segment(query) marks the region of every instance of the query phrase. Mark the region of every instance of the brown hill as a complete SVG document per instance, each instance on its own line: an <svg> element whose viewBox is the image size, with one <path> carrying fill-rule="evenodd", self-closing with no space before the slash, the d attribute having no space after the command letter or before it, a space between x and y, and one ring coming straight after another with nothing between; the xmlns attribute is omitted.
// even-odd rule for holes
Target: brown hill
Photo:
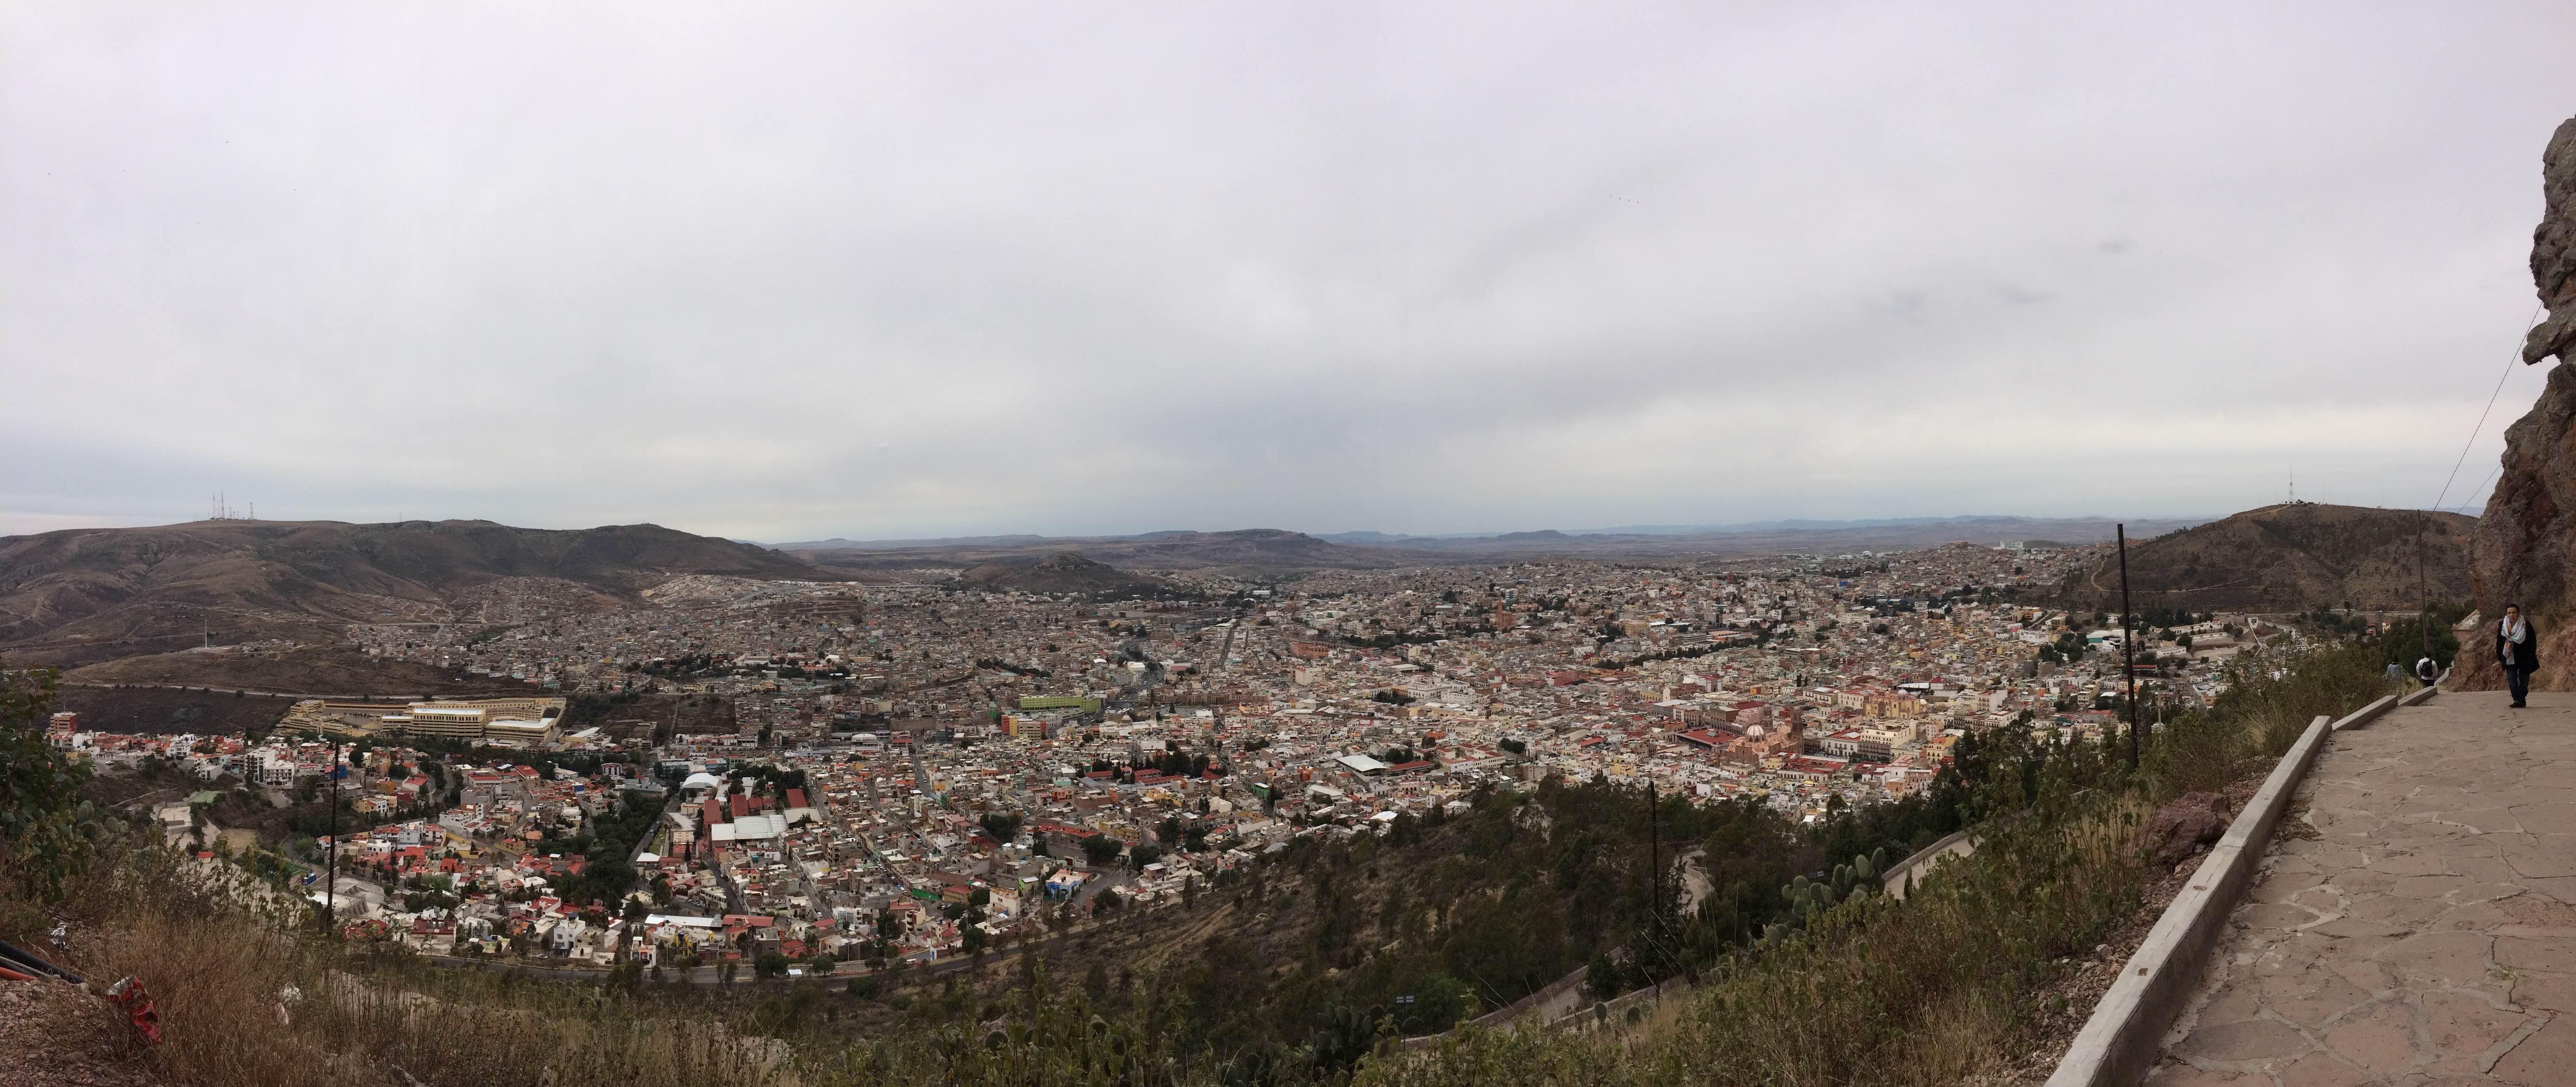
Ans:
<svg viewBox="0 0 2576 1087"><path fill-rule="evenodd" d="M988 562L966 569L960 576L960 581L973 587L995 591L1014 591L1049 594L1124 595L1149 595L1168 591L1172 586L1159 580L1129 573L1071 552L1060 552L1032 562Z"/></svg>
<svg viewBox="0 0 2576 1087"><path fill-rule="evenodd" d="M2457 514L2298 503L2264 507L2129 545L2128 568L2136 607L2204 611L2292 612L2347 605L2370 610L2414 609L2426 590L2435 603L2467 597L2466 544L2476 520ZM2061 591L2067 603L2084 608L2117 611L2121 605L2118 556L2110 555L2070 576Z"/></svg>
<svg viewBox="0 0 2576 1087"><path fill-rule="evenodd" d="M839 576L766 548L643 524L572 530L521 529L478 520L373 524L223 520L145 528L67 530L0 540L0 656L15 662L74 666L201 645L267 640L330 641L350 622L441 621L450 594L507 577L559 579L624 598L673 575L690 573L838 581Z"/></svg>

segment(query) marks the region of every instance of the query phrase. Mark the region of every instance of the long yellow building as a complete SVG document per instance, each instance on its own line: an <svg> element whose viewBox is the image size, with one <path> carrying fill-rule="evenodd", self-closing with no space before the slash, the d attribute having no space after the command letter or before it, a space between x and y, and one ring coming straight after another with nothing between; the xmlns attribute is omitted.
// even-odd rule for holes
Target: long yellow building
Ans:
<svg viewBox="0 0 2576 1087"><path fill-rule="evenodd" d="M419 701L399 706L376 703L352 703L309 700L297 703L281 721L279 727L292 731L307 730L353 738L383 735L432 736L456 739L503 741L534 745L551 744L560 739L559 723L567 703L562 697Z"/></svg>

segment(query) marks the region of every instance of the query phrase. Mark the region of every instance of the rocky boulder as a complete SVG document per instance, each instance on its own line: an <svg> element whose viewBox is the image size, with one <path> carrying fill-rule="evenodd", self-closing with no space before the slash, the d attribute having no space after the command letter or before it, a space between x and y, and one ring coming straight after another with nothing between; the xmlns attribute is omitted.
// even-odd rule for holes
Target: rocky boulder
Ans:
<svg viewBox="0 0 2576 1087"><path fill-rule="evenodd" d="M2507 603L2520 603L2540 634L2540 670L2531 678L2534 690L2576 691L2576 600L2571 600L2568 572L2576 556L2576 368L2568 357L2576 352L2576 118L2559 125L2543 156L2545 213L2535 233L2530 268L2547 317L2529 332L2522 356L2527 365L2556 357L2544 391L2530 411L2507 430L2501 473L2471 542L2470 588L2479 614L2493 620ZM2459 689L2490 690L2504 686L2489 634L2469 630L2451 685Z"/></svg>
<svg viewBox="0 0 2576 1087"><path fill-rule="evenodd" d="M2232 821L2232 805L2223 794L2211 792L2190 792L2160 807L2139 834L2135 847L2154 863L2172 864L2219 840Z"/></svg>

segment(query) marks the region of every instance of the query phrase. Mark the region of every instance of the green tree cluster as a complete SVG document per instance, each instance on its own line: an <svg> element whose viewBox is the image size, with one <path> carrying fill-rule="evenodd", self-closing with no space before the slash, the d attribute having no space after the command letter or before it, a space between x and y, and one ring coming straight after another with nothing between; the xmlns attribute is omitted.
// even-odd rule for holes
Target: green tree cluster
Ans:
<svg viewBox="0 0 2576 1087"><path fill-rule="evenodd" d="M58 683L52 670L0 671L0 886L7 886L42 907L60 899L68 883L84 872L95 855L88 837L82 833L78 816L80 787L88 777L87 770L50 746L46 736Z"/></svg>

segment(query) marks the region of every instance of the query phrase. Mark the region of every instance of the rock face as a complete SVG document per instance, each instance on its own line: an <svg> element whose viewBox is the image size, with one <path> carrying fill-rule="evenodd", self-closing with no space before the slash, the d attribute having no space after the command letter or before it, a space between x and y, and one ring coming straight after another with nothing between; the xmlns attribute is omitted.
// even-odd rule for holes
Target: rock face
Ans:
<svg viewBox="0 0 2576 1087"><path fill-rule="evenodd" d="M2537 292L2549 317L2531 331L2522 352L2526 364L2557 358L2540 398L2528 413L2509 428L2500 477L2476 530L2470 559L2471 590L2480 615L2493 620L2507 603L2520 603L2540 633L2540 670L2531 678L2534 690L2576 691L2576 600L2570 600L2569 565L2576 555L2576 441L2576 335L2576 118L2559 125L2543 156L2545 214L2535 233L2530 264ZM2481 631L2467 631L2453 685L2465 689L2502 688L2502 671L2493 657L2492 638Z"/></svg>
<svg viewBox="0 0 2576 1087"><path fill-rule="evenodd" d="M2203 846L2214 844L2223 836L2232 819L2232 805L2223 794L2208 792L2190 792L2160 807L2139 834L2136 846L2155 862L2170 864L2189 856Z"/></svg>

